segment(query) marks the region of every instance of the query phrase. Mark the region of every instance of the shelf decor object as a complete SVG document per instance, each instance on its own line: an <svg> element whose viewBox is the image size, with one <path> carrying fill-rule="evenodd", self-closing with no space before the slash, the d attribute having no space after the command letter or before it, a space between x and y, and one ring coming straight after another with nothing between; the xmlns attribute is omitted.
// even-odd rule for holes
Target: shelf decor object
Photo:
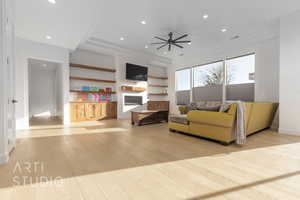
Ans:
<svg viewBox="0 0 300 200"><path fill-rule="evenodd" d="M70 92L75 93L99 93L100 95L100 92L98 91L89 91L75 90L70 90ZM114 91L112 91L111 94L116 94L116 92Z"/></svg>

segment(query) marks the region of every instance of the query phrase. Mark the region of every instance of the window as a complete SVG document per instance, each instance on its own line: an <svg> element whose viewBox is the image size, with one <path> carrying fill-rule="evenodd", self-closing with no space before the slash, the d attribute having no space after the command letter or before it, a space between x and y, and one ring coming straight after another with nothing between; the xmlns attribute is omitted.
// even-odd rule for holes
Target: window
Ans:
<svg viewBox="0 0 300 200"><path fill-rule="evenodd" d="M191 88L191 69L183 69L185 70L176 71L176 90L179 91L190 90Z"/></svg>
<svg viewBox="0 0 300 200"><path fill-rule="evenodd" d="M240 57L226 60L227 72L227 83L228 85L239 84L254 83L255 81L254 77L255 69L255 54L251 55Z"/></svg>
<svg viewBox="0 0 300 200"><path fill-rule="evenodd" d="M193 72L194 82L194 87L202 87L215 85L219 85L223 84L224 77L223 66L223 61L219 61L221 62L217 62L205 65L195 67Z"/></svg>
<svg viewBox="0 0 300 200"><path fill-rule="evenodd" d="M255 85L255 53L215 62L182 70L176 72L176 97L178 105L185 105L192 101L221 101L224 99L231 100L254 101ZM226 64L225 70L224 68L224 64Z"/></svg>

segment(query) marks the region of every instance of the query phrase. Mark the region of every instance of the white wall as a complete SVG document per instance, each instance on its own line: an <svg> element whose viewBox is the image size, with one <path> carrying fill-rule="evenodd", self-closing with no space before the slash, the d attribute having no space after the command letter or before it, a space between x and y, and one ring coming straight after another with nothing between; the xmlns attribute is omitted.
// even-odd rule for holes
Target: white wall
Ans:
<svg viewBox="0 0 300 200"><path fill-rule="evenodd" d="M193 66L198 64L202 64L222 59L229 57L233 57L245 54L255 52L256 54L255 73L255 80L256 84L255 89L255 101L279 102L278 88L279 86L279 40L276 36L276 38L269 39L256 44L253 44L245 46L235 46L221 50L219 49L214 52L216 53L206 53L205 55L199 54L198 58L190 62L186 61L185 65L183 61L179 64L174 64L174 68L177 69ZM174 102L170 112L177 113L177 107ZM175 90L170 91L170 99L175 99ZM175 77L170 83L170 88L175 88ZM176 75L174 70L169 76L170 81Z"/></svg>
<svg viewBox="0 0 300 200"><path fill-rule="evenodd" d="M143 96L143 104L146 104L148 100L168 100L168 97L155 97L146 95L149 92L154 92L161 93L163 89L155 88L148 88L148 83L155 84L163 84L167 85L169 83L167 81L150 79L149 82L135 81L129 81L125 79L126 75L125 69L126 63L131 63L148 67L149 74L153 75L162 76L167 76L167 68L158 65L157 63L153 64L156 60L156 58L152 56L148 55L136 54L137 53L128 54L117 52L112 52L104 54L98 52L94 50L77 49L77 50L71 53L70 59L72 63L82 64L96 66L101 66L107 68L116 69L116 73L111 73L107 72L76 69L77 68L71 69L71 75L92 78L108 80L116 80L116 84L112 84L98 83L82 81L71 81L71 89L77 89L83 85L94 85L100 87L111 87L118 93L113 96L113 100L118 102L118 118L130 118L130 110L137 109L144 109L146 105L142 106L124 106L124 95ZM123 85L143 87L148 89L144 92L137 93L133 92L125 92L120 90Z"/></svg>
<svg viewBox="0 0 300 200"><path fill-rule="evenodd" d="M69 123L69 107L68 103L69 91L69 50L58 47L37 43L32 41L26 40L20 38L16 38L16 83L15 87L16 99L18 100L18 104L16 106L16 111L17 129L24 129L29 128L29 107L28 72L28 59L32 58L35 59L48 61L53 62L60 63L62 67L63 84L63 89L64 93L62 101L64 105L64 123L67 124Z"/></svg>
<svg viewBox="0 0 300 200"><path fill-rule="evenodd" d="M287 16L281 18L280 27L280 91L280 125L279 129L281 133L300 135L300 116L299 118L300 108L299 104L300 102L300 85L299 83L300 65L300 11Z"/></svg>
<svg viewBox="0 0 300 200"><path fill-rule="evenodd" d="M279 50L280 52L279 45L279 38L274 39L265 41L258 45L256 49L256 56L255 79L255 101L264 102L262 101L271 102L279 102Z"/></svg>
<svg viewBox="0 0 300 200"><path fill-rule="evenodd" d="M60 65L59 64L47 62L47 66L43 66L39 63L35 63L30 60L29 63L29 116L32 117L38 115L45 114L49 113L50 116L58 116L63 113L60 106L59 108L59 102L61 101L62 97L60 93L60 88L62 88L61 82L60 78L63 78L59 75L60 69Z"/></svg>

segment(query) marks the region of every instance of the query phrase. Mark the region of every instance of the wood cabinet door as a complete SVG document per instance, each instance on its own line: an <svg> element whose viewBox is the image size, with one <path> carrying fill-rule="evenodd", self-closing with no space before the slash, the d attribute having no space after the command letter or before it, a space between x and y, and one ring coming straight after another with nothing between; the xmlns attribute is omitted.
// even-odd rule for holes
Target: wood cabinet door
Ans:
<svg viewBox="0 0 300 200"><path fill-rule="evenodd" d="M84 121L86 120L85 105L86 104L80 103L72 103L71 105L70 103L71 110L70 108L71 112L71 122L75 122Z"/></svg>
<svg viewBox="0 0 300 200"><path fill-rule="evenodd" d="M86 103L85 105L85 109L87 120L97 120L97 117L99 117L98 111L99 109L98 110L97 106L98 108L97 103Z"/></svg>
<svg viewBox="0 0 300 200"><path fill-rule="evenodd" d="M110 118L117 118L117 103L115 102L109 102L107 105L107 116Z"/></svg>

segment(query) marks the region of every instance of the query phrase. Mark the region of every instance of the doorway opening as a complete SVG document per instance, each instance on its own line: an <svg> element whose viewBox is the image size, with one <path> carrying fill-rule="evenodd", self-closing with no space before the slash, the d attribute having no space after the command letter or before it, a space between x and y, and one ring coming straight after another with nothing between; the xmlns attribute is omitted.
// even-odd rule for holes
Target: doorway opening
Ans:
<svg viewBox="0 0 300 200"><path fill-rule="evenodd" d="M28 59L29 95L29 116L30 118L29 123L30 127L42 126L51 125L59 125L63 124L63 91L62 68L61 64L53 62L46 61L35 59Z"/></svg>

